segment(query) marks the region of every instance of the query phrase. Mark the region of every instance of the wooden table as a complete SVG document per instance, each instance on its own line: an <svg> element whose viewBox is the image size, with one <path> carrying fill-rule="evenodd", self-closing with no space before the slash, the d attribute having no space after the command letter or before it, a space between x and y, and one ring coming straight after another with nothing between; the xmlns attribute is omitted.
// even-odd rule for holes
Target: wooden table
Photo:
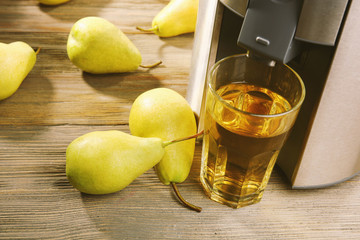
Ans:
<svg viewBox="0 0 360 240"><path fill-rule="evenodd" d="M100 196L81 194L68 183L65 174L65 151L68 144L77 137L87 132L96 130L115 129L129 132L128 123L129 111L132 103L138 95L147 90L158 87L168 87L185 96L189 75L193 38L193 33L171 38L163 39L151 34L144 34L137 31L134 26L149 26L153 17L168 1L160 0L73 0L60 6L48 7L39 5L36 0L0 0L0 42L24 41L35 48L41 47L36 65L13 96L0 102L0 239L360 239L360 175L333 187L315 190L292 190L284 177L275 169L262 201L255 205L235 210L209 200L202 191L199 181L199 171L201 147L197 146L191 174L185 182L179 186L184 198L195 204L203 207L203 211L198 213L183 207L178 201L170 188L161 184L151 169L122 191L112 194ZM155 69L147 70L140 69L132 73L101 75L91 75L78 70L68 59L66 51L66 41L71 27L76 20L89 15L104 17L118 26L138 47L143 57L143 63L148 64L161 59L164 63Z"/></svg>

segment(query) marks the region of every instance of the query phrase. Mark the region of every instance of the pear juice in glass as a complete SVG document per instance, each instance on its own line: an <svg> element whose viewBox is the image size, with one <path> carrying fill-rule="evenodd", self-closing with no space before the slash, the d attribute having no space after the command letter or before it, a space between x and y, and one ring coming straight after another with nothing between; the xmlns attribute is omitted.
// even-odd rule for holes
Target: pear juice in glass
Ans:
<svg viewBox="0 0 360 240"><path fill-rule="evenodd" d="M298 74L286 65L279 63L271 66L242 54L225 58L216 63L209 72L204 129L205 133L203 143L201 170L200 179L206 194L213 200L232 207L237 208L256 203L260 201L279 153L295 121L305 96L304 84Z"/></svg>

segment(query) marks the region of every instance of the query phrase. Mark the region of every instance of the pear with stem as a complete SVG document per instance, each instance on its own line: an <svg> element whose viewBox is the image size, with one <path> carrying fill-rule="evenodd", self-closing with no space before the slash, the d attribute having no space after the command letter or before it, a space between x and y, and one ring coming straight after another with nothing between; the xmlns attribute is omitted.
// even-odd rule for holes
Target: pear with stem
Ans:
<svg viewBox="0 0 360 240"><path fill-rule="evenodd" d="M145 92L138 96L131 107L129 119L129 125L131 133L136 136L145 137L157 137L166 141L170 139L175 139L195 134L197 130L196 120L193 112L186 100L177 92L168 88L156 88ZM198 211L202 209L186 202L180 195L176 184L186 180L190 172L193 160L195 145L195 139L187 141L175 144L166 148L164 156L160 162L155 167L157 173L159 178L163 184L172 186L180 201L192 209Z"/></svg>
<svg viewBox="0 0 360 240"><path fill-rule="evenodd" d="M197 15L199 3L199 0L171 0L154 18L152 22L152 26L149 30L141 27L137 27L138 30L145 32L149 32L154 33L161 37L171 37L183 34L188 33L194 32L196 27Z"/></svg>
<svg viewBox="0 0 360 240"><path fill-rule="evenodd" d="M98 17L86 17L79 20L72 26L67 43L67 53L69 58L73 64L82 70L89 73L95 74L118 73L134 71L140 67L151 68L161 64L161 61L150 65L141 65L142 57L138 49L126 35L117 27L106 19Z"/></svg>
<svg viewBox="0 0 360 240"><path fill-rule="evenodd" d="M77 138L70 143L66 150L66 175L69 181L75 188L84 193L91 194L107 194L119 191L128 186L131 182L158 163L162 158L165 152L166 147L178 142L197 137L199 135L190 136L185 138L169 141L163 141L159 138L146 138L133 136L124 132L115 130L107 131L96 131L85 134Z"/></svg>

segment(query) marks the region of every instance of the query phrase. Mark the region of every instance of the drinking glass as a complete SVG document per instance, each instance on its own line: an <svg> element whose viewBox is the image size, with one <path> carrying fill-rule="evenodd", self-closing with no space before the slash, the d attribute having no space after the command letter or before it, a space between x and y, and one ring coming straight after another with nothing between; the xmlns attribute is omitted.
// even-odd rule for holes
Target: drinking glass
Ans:
<svg viewBox="0 0 360 240"><path fill-rule="evenodd" d="M209 84L207 90L203 146L200 179L206 194L213 200L234 208L238 208L259 202L262 197L278 155L295 121L305 96L305 87L299 75L287 65L280 63L269 65L246 54L241 54L227 57L217 62L211 69L208 76Z"/></svg>

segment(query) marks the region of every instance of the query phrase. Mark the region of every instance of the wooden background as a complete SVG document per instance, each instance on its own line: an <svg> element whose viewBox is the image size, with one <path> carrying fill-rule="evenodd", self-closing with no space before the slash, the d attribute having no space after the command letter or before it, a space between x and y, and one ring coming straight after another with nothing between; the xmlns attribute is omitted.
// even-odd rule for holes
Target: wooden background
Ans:
<svg viewBox="0 0 360 240"><path fill-rule="evenodd" d="M77 137L87 132L96 130L115 129L129 132L128 119L131 104L140 93L158 87L168 87L185 96L189 77L193 37L192 33L173 38L161 39L155 35L139 33L134 26L149 26L153 17L167 4L168 0L73 0L63 5L51 7L39 5L36 0L0 0L0 42L25 41L34 48L42 47L36 65L13 96L0 102L0 239L360 239L360 175L348 181L325 189L309 190L291 190L287 180L275 169L262 201L255 205L235 210L209 200L202 191L199 181L201 147L197 146L192 171L189 177L179 188L185 199L204 208L199 214L180 205L170 187L161 184L151 169L122 191L112 194L100 196L81 194L68 183L65 174L65 151L68 144ZM71 27L76 20L87 16L98 16L106 18L122 29L142 53L144 65L161 59L164 63L155 69L138 71L131 73L103 75L84 74L69 61L66 52L66 42Z"/></svg>

